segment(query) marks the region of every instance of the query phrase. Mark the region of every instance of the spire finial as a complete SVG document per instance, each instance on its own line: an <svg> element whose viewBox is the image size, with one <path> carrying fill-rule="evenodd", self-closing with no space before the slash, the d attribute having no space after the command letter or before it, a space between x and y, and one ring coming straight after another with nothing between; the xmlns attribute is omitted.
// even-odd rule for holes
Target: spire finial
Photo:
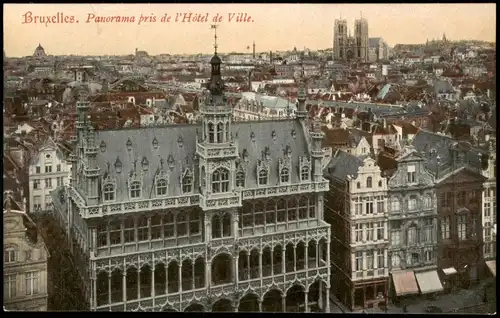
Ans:
<svg viewBox="0 0 500 318"><path fill-rule="evenodd" d="M212 26L211 24L211 29L214 29L214 47L215 55L217 55L217 46L218 48L217 41L217 35L216 31L218 26L217 24L213 24Z"/></svg>

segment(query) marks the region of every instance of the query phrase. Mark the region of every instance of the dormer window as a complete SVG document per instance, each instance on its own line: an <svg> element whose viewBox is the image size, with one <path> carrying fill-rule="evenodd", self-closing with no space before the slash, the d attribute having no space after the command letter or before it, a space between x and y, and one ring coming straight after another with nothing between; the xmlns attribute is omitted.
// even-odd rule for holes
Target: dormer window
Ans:
<svg viewBox="0 0 500 318"><path fill-rule="evenodd" d="M141 185L139 181L134 181L131 183L130 190L130 197L133 198L140 198L141 196Z"/></svg>
<svg viewBox="0 0 500 318"><path fill-rule="evenodd" d="M191 173L187 170L184 175L182 179L182 192L184 193L188 193L192 192L193 184L193 178Z"/></svg>
<svg viewBox="0 0 500 318"><path fill-rule="evenodd" d="M266 170L264 169L263 169L259 171L258 176L258 184L261 185L266 185L268 182L268 174Z"/></svg>
<svg viewBox="0 0 500 318"><path fill-rule="evenodd" d="M213 173L212 178L212 193L224 193L229 191L229 172L228 170L223 168L219 168Z"/></svg>
<svg viewBox="0 0 500 318"><path fill-rule="evenodd" d="M372 177L367 177L366 186L368 188L372 188Z"/></svg>
<svg viewBox="0 0 500 318"><path fill-rule="evenodd" d="M301 181L308 181L310 177L310 172L309 167L305 166L303 168L302 166L301 173Z"/></svg>
<svg viewBox="0 0 500 318"><path fill-rule="evenodd" d="M143 158L141 162L142 167L144 171L147 171L149 167L149 162L146 157L143 157Z"/></svg>
<svg viewBox="0 0 500 318"><path fill-rule="evenodd" d="M103 140L102 142L101 140L100 147L101 152L105 152L106 150L106 144Z"/></svg>
<svg viewBox="0 0 500 318"><path fill-rule="evenodd" d="M117 157L117 158L114 165L115 166L115 170L117 173L121 173L122 169L122 164L121 160Z"/></svg>
<svg viewBox="0 0 500 318"><path fill-rule="evenodd" d="M131 138L129 138L126 143L127 150L130 151L132 150L132 141L129 139Z"/></svg>
<svg viewBox="0 0 500 318"><path fill-rule="evenodd" d="M240 171L236 173L236 186L239 187L245 187L245 176L244 172Z"/></svg>
<svg viewBox="0 0 500 318"><path fill-rule="evenodd" d="M168 184L166 180L164 179L159 179L156 186L157 196L163 196L167 194L167 190Z"/></svg>
<svg viewBox="0 0 500 318"><path fill-rule="evenodd" d="M103 193L104 195L104 201L113 201L115 198L115 188L113 184L106 184L104 187Z"/></svg>
<svg viewBox="0 0 500 318"><path fill-rule="evenodd" d="M290 179L289 170L288 168L282 168L280 174L280 179L281 183L288 183Z"/></svg>
<svg viewBox="0 0 500 318"><path fill-rule="evenodd" d="M158 148L158 140L156 138L155 136L152 142L153 148L156 149Z"/></svg>

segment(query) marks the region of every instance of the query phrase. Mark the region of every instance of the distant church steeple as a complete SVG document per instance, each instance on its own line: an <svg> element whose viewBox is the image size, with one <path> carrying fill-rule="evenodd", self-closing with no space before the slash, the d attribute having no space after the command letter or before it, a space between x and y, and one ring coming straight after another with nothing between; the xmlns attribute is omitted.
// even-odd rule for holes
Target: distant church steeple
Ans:
<svg viewBox="0 0 500 318"><path fill-rule="evenodd" d="M443 34L442 41L445 42L447 42L446 36L444 32Z"/></svg>

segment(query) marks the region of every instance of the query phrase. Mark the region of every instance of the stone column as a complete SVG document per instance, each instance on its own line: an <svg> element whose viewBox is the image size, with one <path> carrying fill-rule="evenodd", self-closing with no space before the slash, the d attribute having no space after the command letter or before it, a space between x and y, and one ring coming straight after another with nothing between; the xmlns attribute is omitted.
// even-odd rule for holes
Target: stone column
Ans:
<svg viewBox="0 0 500 318"><path fill-rule="evenodd" d="M234 301L233 306L233 310L234 312L238 312L239 310L239 301Z"/></svg>
<svg viewBox="0 0 500 318"><path fill-rule="evenodd" d="M237 254L234 258L234 279L236 283L236 287L238 285L239 281L239 253L237 253Z"/></svg>
<svg viewBox="0 0 500 318"><path fill-rule="evenodd" d="M308 313L309 311L308 296L308 291L305 291L304 293L305 297L304 302L305 300L305 312Z"/></svg>
<svg viewBox="0 0 500 318"><path fill-rule="evenodd" d="M297 261L296 252L297 246L298 245L294 244L293 251L294 260L293 267L293 271L296 272L297 270Z"/></svg>
<svg viewBox="0 0 500 318"><path fill-rule="evenodd" d="M282 299L282 312L286 312L286 294L283 294Z"/></svg>
<svg viewBox="0 0 500 318"><path fill-rule="evenodd" d="M108 304L111 304L112 302L112 295L111 297L112 291L111 284L112 272L110 272L112 271L108 272Z"/></svg>
<svg viewBox="0 0 500 318"><path fill-rule="evenodd" d="M306 245L305 243L305 249L304 253L305 257L305 262L304 267L306 271L306 276L307 278L308 264L308 257L309 259L308 252L309 243L308 241Z"/></svg>
<svg viewBox="0 0 500 318"><path fill-rule="evenodd" d="M168 287L168 259L167 260L165 266L166 275L165 276L165 295L168 295L169 292Z"/></svg>
<svg viewBox="0 0 500 318"><path fill-rule="evenodd" d="M286 246L284 247L282 247L282 274L286 273Z"/></svg>
<svg viewBox="0 0 500 318"><path fill-rule="evenodd" d="M259 298L258 300L259 312L262 312L262 305L263 301Z"/></svg>
<svg viewBox="0 0 500 318"><path fill-rule="evenodd" d="M94 273L94 278L92 279L93 293L93 303L96 309L97 307L97 281L96 276Z"/></svg>
<svg viewBox="0 0 500 318"><path fill-rule="evenodd" d="M205 229L205 242L210 242L211 238L211 222L210 215L206 214L204 215Z"/></svg>
<svg viewBox="0 0 500 318"><path fill-rule="evenodd" d="M326 301L325 299L326 303L325 312L330 313L330 300L329 296L330 292L330 286L331 285L327 284L326 289Z"/></svg>
<svg viewBox="0 0 500 318"><path fill-rule="evenodd" d="M139 263L139 269L137 271L137 298L140 299L141 297L141 287L140 276L141 268Z"/></svg>
<svg viewBox="0 0 500 318"><path fill-rule="evenodd" d="M181 262L178 267L178 290L180 294L182 291L182 262Z"/></svg>
<svg viewBox="0 0 500 318"><path fill-rule="evenodd" d="M211 279L211 260L207 260L205 265L206 277L206 287L208 288L210 287L212 282Z"/></svg>
<svg viewBox="0 0 500 318"><path fill-rule="evenodd" d="M154 261L151 270L151 294L153 305L153 309L155 306L155 271ZM154 260L154 254L153 256L153 260Z"/></svg>
<svg viewBox="0 0 500 318"><path fill-rule="evenodd" d="M326 265L328 269L329 272L331 267L330 264L330 243L331 245L330 241L327 241L327 246L326 261Z"/></svg>
<svg viewBox="0 0 500 318"><path fill-rule="evenodd" d="M195 266L196 260L192 262L192 289L193 291L196 287L195 280L196 279L195 270Z"/></svg>
<svg viewBox="0 0 500 318"><path fill-rule="evenodd" d="M239 228L239 214L237 208L233 214L233 232L232 234L234 238L236 238L240 236L240 234L238 230Z"/></svg>
<svg viewBox="0 0 500 318"><path fill-rule="evenodd" d="M124 305L124 309L126 310L127 298L127 284L126 280L127 274L126 267L124 267L124 270L122 274L122 286L123 292L122 296Z"/></svg>

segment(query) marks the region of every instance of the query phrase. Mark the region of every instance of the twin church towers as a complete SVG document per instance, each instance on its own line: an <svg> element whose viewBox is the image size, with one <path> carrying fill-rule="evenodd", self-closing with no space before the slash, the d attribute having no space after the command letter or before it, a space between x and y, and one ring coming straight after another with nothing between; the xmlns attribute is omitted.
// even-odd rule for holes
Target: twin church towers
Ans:
<svg viewBox="0 0 500 318"><path fill-rule="evenodd" d="M361 17L356 19L354 25L354 36L352 36L350 31L347 26L347 20L341 18L335 20L334 29L333 56L334 60L341 61L357 60L366 61L368 60L369 45L368 28L368 21Z"/></svg>

